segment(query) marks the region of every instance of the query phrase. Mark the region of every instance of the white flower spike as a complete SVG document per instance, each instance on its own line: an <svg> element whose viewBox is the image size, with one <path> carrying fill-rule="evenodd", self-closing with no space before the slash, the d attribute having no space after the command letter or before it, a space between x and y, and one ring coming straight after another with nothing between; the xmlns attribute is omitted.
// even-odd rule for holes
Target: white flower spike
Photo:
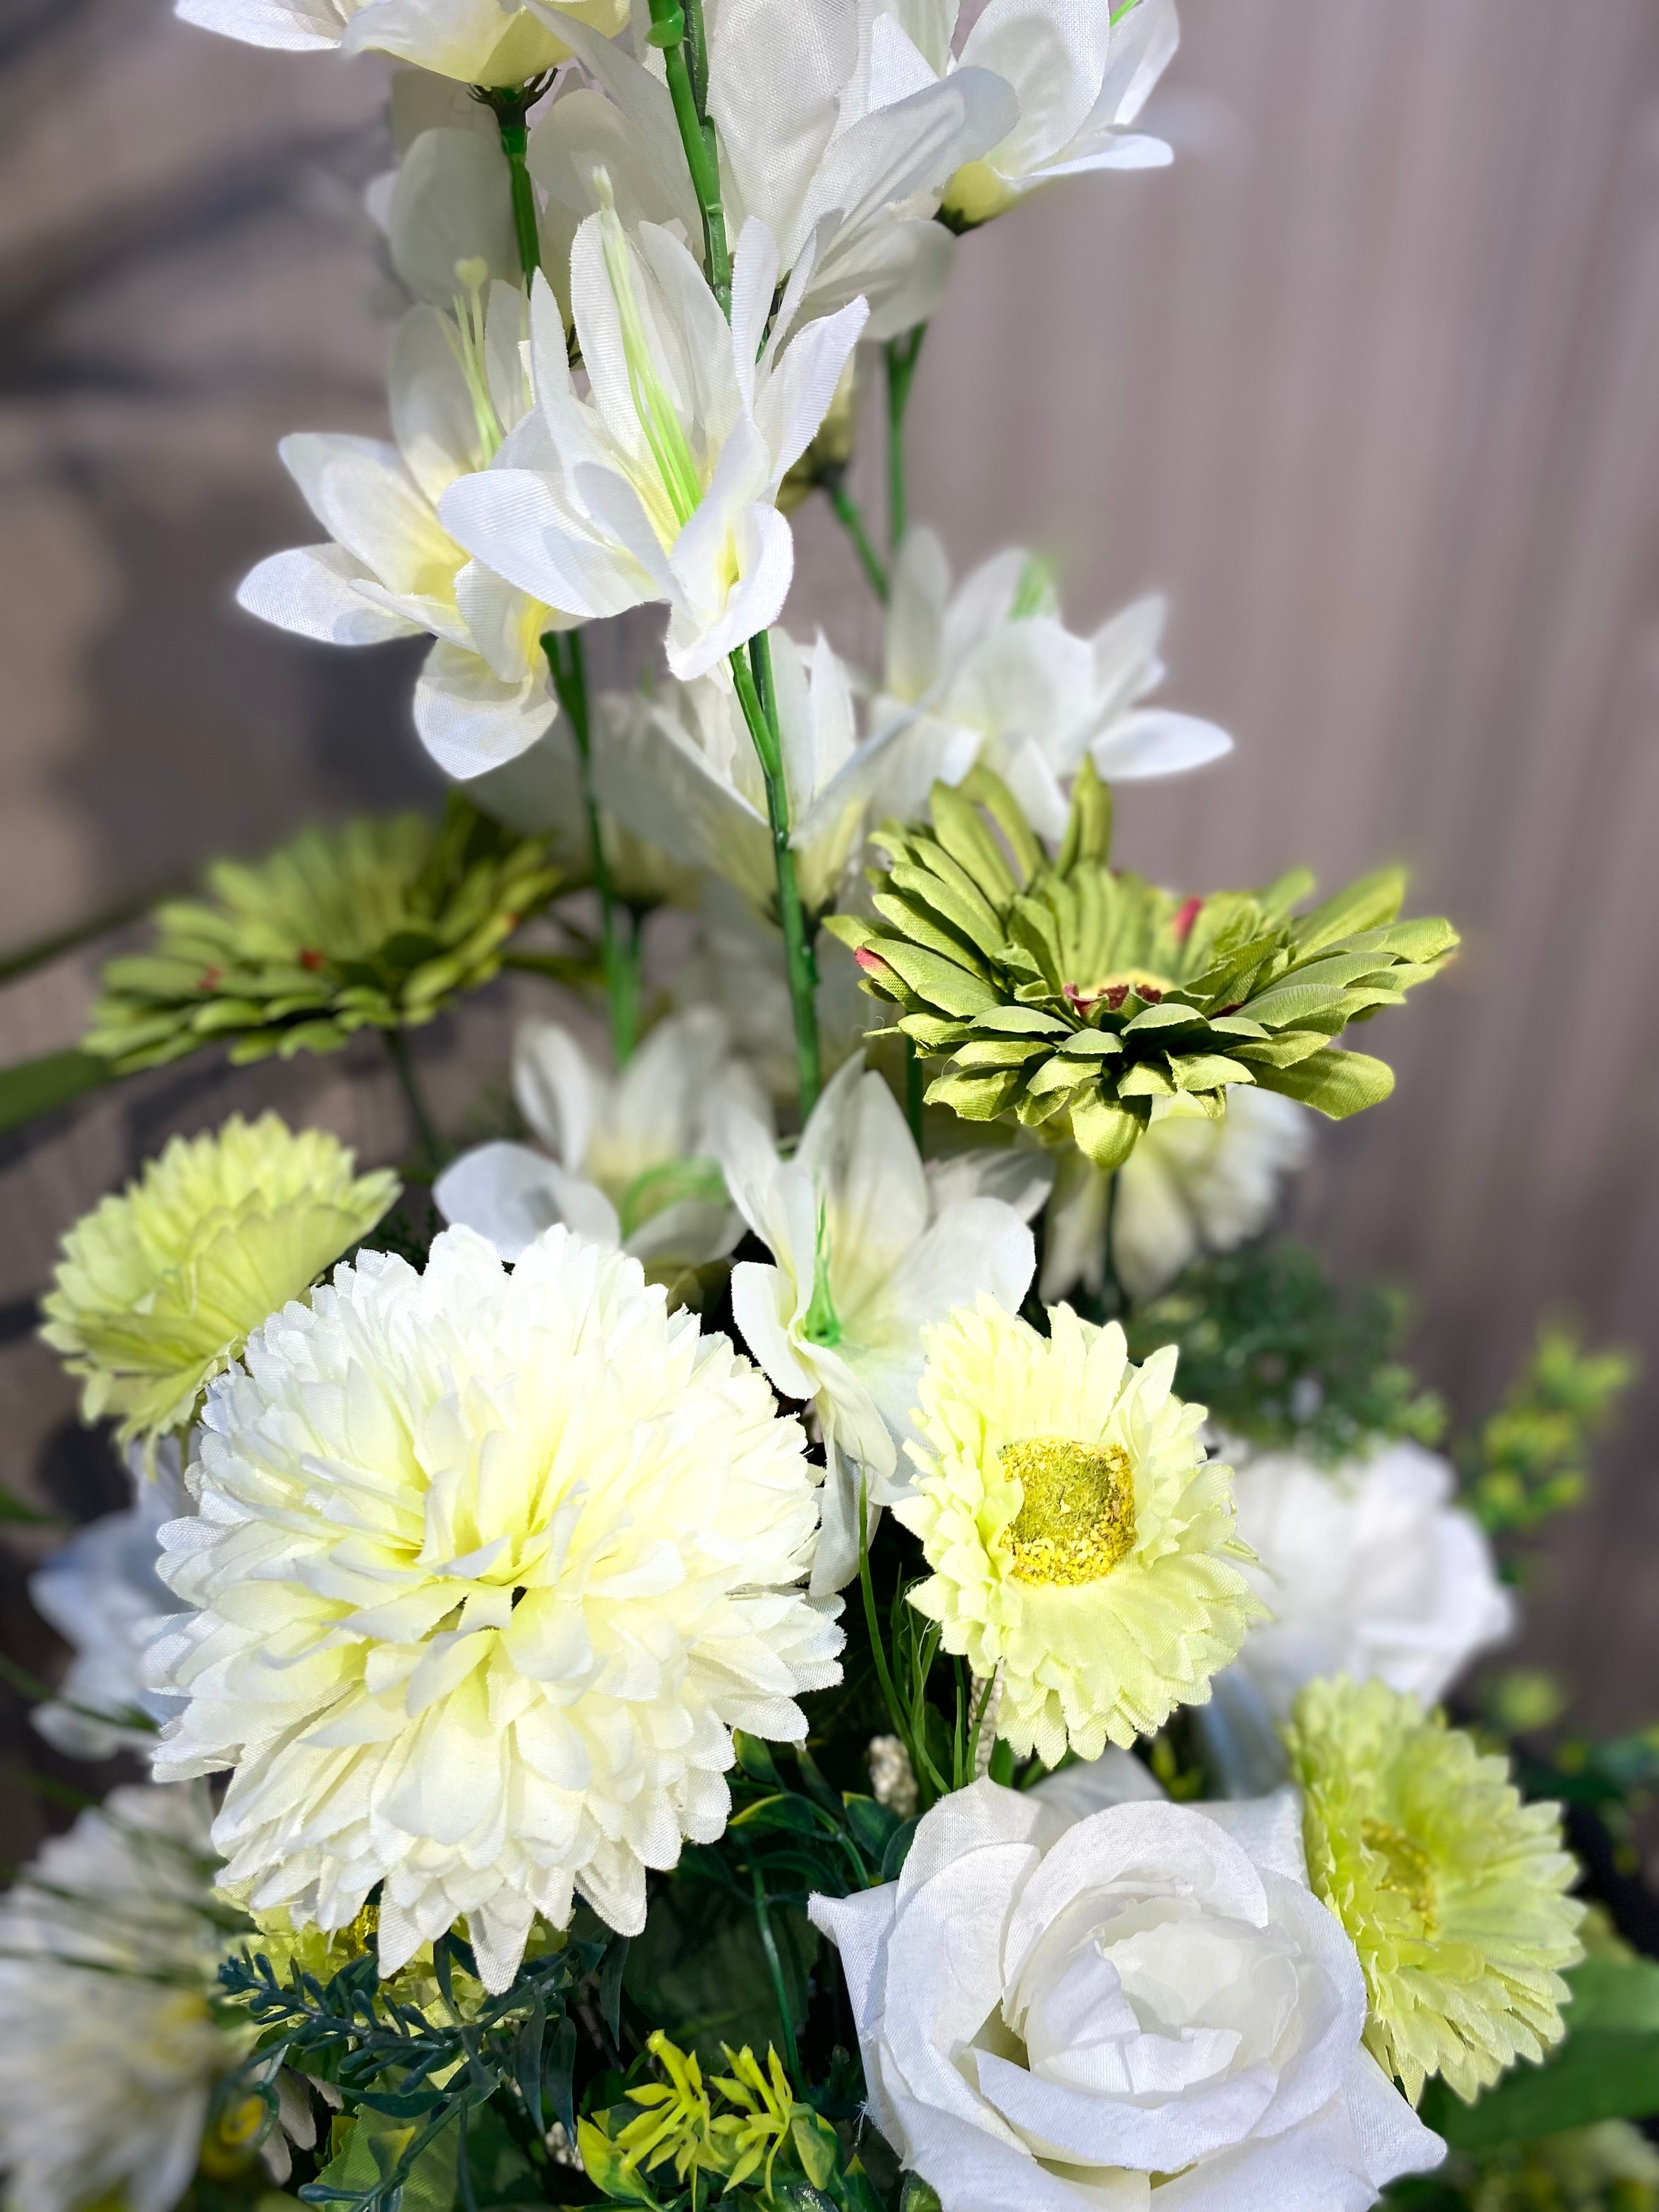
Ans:
<svg viewBox="0 0 1659 2212"><path fill-rule="evenodd" d="M381 52L465 83L507 88L542 75L568 58L571 50L555 27L567 9L571 18L608 37L627 20L626 0L550 0L547 16L506 0L177 0L176 14L188 22L254 46L289 51Z"/></svg>
<svg viewBox="0 0 1659 2212"><path fill-rule="evenodd" d="M1067 785L1087 755L1107 782L1141 781L1185 772L1220 758L1232 749L1232 738L1212 722L1141 703L1165 675L1159 652L1166 603L1156 595L1134 602L1085 640L1064 627L1048 569L1030 554L1013 548L991 558L952 589L949 561L935 532L920 526L909 532L893 567L882 693L872 711L878 723L907 710L976 736L975 756L1007 781L1036 830L1052 841L1064 835Z"/></svg>
<svg viewBox="0 0 1659 2212"><path fill-rule="evenodd" d="M799 1742L808 1727L795 1698L838 1680L841 1630L800 1589L816 1545L818 1498L801 1433L747 1361L645 1284L639 1265L558 1229L540 1238L508 1273L486 1241L465 1228L441 1232L421 1274L399 1258L371 1252L270 1321L210 1393L192 1481L203 1516L164 1531L163 1577L194 1612L173 1617L152 1646L153 1680L190 1698L155 1757L161 1779L234 1770L213 1833L252 1911L286 1909L298 1924L341 1929L381 1885L377 1953L386 1976L463 1917L487 1988L510 1986L536 1914L562 1927L578 1891L614 1929L634 1935L644 1926L647 1869L673 1867L684 1840L714 1841L729 1817L732 1729Z"/></svg>
<svg viewBox="0 0 1659 2212"><path fill-rule="evenodd" d="M860 1480L866 1481L872 1512L911 1494L899 1449L912 1436L926 1327L982 1292L1016 1311L1035 1273L1035 1243L1023 1215L1041 1200L1045 1179L1035 1177L1019 1206L981 1193L1004 1170L1007 1155L969 1155L930 1174L888 1085L854 1058L840 1071L816 1105L792 1160L781 1160L763 1125L732 1113L721 1123L719 1152L733 1200L773 1254L773 1265L742 1261L732 1272L733 1316L750 1350L785 1397L813 1401L829 1450L823 1528L811 1586L820 1592L839 1588L857 1569Z"/></svg>
<svg viewBox="0 0 1659 2212"><path fill-rule="evenodd" d="M499 1140L463 1153L437 1179L433 1199L447 1222L467 1225L489 1239L502 1261L514 1263L556 1221L609 1249L621 1248L658 1273L700 1266L728 1255L743 1233L743 1219L730 1202L713 1149L713 1126L728 1103L769 1121L769 1104L756 1078L731 1054L729 1024L714 1008L699 1007L667 1018L650 1032L619 1076L601 1073L568 1030L551 1021L526 1022L514 1048L513 1091L520 1113L542 1148Z"/></svg>
<svg viewBox="0 0 1659 2212"><path fill-rule="evenodd" d="M365 645L426 632L436 640L416 685L413 713L423 744L446 773L464 780L521 754L549 727L558 712L540 639L572 618L512 586L459 546L439 522L438 502L450 483L485 464L529 403L519 356L522 296L479 264L458 268L459 320L425 303L405 315L394 343L388 387L396 444L337 434L305 434L283 440L281 455L331 541L270 556L246 577L237 597L246 611L296 634L340 645Z"/></svg>
<svg viewBox="0 0 1659 2212"><path fill-rule="evenodd" d="M669 231L647 222L630 236L611 204L580 225L570 261L572 310L590 392L579 398L572 384L562 324L550 289L539 277L532 293L532 340L536 406L483 472L453 483L440 504L443 526L477 556L526 594L593 620L653 601L669 605L668 663L682 679L704 674L777 619L793 578L793 538L775 502L781 479L816 434L867 316L861 299L780 344L794 312L789 295L771 319L779 267L775 241L760 223L746 225L733 258L732 319L729 327L690 252Z"/></svg>

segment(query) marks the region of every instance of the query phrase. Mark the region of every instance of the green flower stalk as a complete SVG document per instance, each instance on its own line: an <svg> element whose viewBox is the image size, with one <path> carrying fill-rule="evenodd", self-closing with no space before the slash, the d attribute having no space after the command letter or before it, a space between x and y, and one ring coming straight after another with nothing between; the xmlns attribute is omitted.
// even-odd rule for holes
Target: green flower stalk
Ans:
<svg viewBox="0 0 1659 2212"><path fill-rule="evenodd" d="M240 1352L250 1333L275 1311L304 1294L325 1268L368 1233L395 1200L400 1186L387 1170L357 1176L352 1152L320 1130L293 1133L274 1113L250 1125L235 1115L216 1134L174 1139L122 1193L107 1197L70 1230L43 1310L42 1336L82 1383L82 1418L118 1417L118 1443L141 1442L149 1461L161 1436L189 1425L209 1382Z"/></svg>
<svg viewBox="0 0 1659 2212"><path fill-rule="evenodd" d="M981 768L956 789L933 787L931 830L886 830L877 839L889 866L872 872L878 921L835 915L826 925L855 951L866 991L897 1008L896 1024L923 1054L949 1060L926 1095L972 1121L1012 1117L1051 1140L1072 1139L1103 1170L1119 1167L1146 1130L1156 1101L1184 1095L1218 1118L1230 1085L1255 1082L1340 1119L1389 1096L1394 1078L1384 1062L1333 1043L1350 1022L1366 1018L1439 970L1459 940L1444 920L1397 921L1405 882L1395 871L1364 878L1304 915L1292 910L1313 885L1300 872L1264 889L1182 897L1109 866L1110 794L1085 761L1059 856L1050 860L1004 784Z"/></svg>
<svg viewBox="0 0 1659 2212"><path fill-rule="evenodd" d="M1416 2103L1429 2076L1438 2074L1468 2102L1521 2057L1537 2061L1565 2033L1559 2008L1570 1992L1560 1972L1583 1955L1577 1932L1583 1908L1565 1894L1578 1869L1563 1844L1559 1806L1522 1802L1504 1757L1482 1753L1471 1737L1379 1681L1315 1680L1300 1693L1285 1737L1294 1777L1304 1792L1304 1831L1311 1884L1356 1944L1370 1999L1365 2045Z"/></svg>
<svg viewBox="0 0 1659 2212"><path fill-rule="evenodd" d="M545 905L560 881L544 839L516 836L453 794L441 824L411 815L306 831L260 864L217 863L207 875L210 899L169 903L155 910L156 943L149 953L108 963L84 1048L125 1073L173 1060L213 1042L228 1043L232 1062L338 1049L356 1030L399 1030L430 1021L459 995L494 978L512 935Z"/></svg>

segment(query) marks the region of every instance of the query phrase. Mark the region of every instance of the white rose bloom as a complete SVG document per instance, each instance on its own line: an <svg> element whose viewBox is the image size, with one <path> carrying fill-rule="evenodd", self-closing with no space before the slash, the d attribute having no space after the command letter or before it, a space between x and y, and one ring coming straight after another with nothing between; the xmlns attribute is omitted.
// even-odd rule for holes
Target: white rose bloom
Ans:
<svg viewBox="0 0 1659 2212"><path fill-rule="evenodd" d="M672 672L683 678L704 674L779 617L793 577L793 537L775 502L783 478L815 436L867 316L862 299L785 338L795 314L799 271L769 326L780 269L775 242L762 224L750 222L736 241L730 325L689 252L667 228L647 223L628 233L611 204L580 224L570 258L571 307L589 390L580 398L572 381L564 325L552 292L539 275L532 289L531 319L535 407L483 470L453 483L440 503L443 528L526 596L593 620L658 601L672 610L665 647Z"/></svg>
<svg viewBox="0 0 1659 2212"><path fill-rule="evenodd" d="M507 1272L483 1239L462 1228L439 1236L422 1275L398 1258L368 1254L267 1322L210 1393L191 1480L203 1516L165 1531L164 1579L197 1612L173 1619L152 1650L156 1680L190 1696L156 1755L163 1778L234 1770L213 1834L253 1911L283 1907L301 1924L342 1929L380 1883L380 1965L387 1975L463 1917L488 1988L511 1984L534 1916L563 1926L577 1890L619 1931L643 1927L647 1869L675 1865L684 1840L712 1841L725 1828L734 1726L776 1741L805 1739L798 1694L838 1680L841 1630L800 1591L817 1539L817 1494L800 1433L751 1365L646 1285L639 1265L553 1228Z"/></svg>
<svg viewBox="0 0 1659 2212"><path fill-rule="evenodd" d="M216 2025L208 2003L222 1947L210 1896L216 1861L208 1837L210 1808L205 1787L116 1789L103 1806L83 1812L69 1832L49 1841L0 1902L0 2168L9 2180L9 2202L30 2212L76 2212L98 2202L119 2203L129 2212L170 2212L193 2179L214 2079L235 2063L238 2046Z"/></svg>
<svg viewBox="0 0 1659 2212"><path fill-rule="evenodd" d="M888 339L929 319L940 301L954 261L955 238L933 217L949 179L1013 130L1019 112L1013 90L986 68L964 67L945 81L893 79L882 64L886 40L872 38L850 0L706 0L709 114L717 129L723 201L732 239L750 221L762 222L776 242L782 273L796 279L779 325L832 314L859 296L869 301L871 340ZM678 226L701 255L702 232L660 57L647 46L640 62L624 47L575 27L568 39L597 89L568 87L532 132L528 162L550 200L580 220L597 205L592 173L601 165L611 177L624 220Z"/></svg>
<svg viewBox="0 0 1659 2212"><path fill-rule="evenodd" d="M727 1112L718 1127L720 1156L734 1202L772 1252L774 1265L741 1261L732 1273L733 1316L750 1349L783 1396L813 1401L829 1451L823 1534L812 1574L815 1591L838 1589L857 1570L859 1487L866 1480L872 1508L896 1503L913 1493L899 1451L915 1433L912 1417L925 1360L922 1331L983 1293L1016 1312L1035 1273L1035 1245L1024 1217L1042 1201L1047 1180L1016 1154L986 1152L926 1169L904 1116L884 1079L853 1059L823 1091L791 1159L780 1158L769 1130L751 1116ZM1019 1206L986 1192L1004 1186L1011 1167L1021 1190Z"/></svg>
<svg viewBox="0 0 1659 2212"><path fill-rule="evenodd" d="M295 634L355 647L427 632L436 640L416 684L413 718L428 750L447 774L466 779L521 754L550 726L558 710L540 637L569 621L471 558L440 524L437 502L456 478L483 466L529 404L520 353L523 296L479 264L457 276L457 319L423 302L400 322L392 350L388 386L395 443L339 434L302 434L283 440L279 453L330 541L270 555L245 578L237 596L244 609ZM416 143L416 155L431 139L479 145L468 133L439 131Z"/></svg>
<svg viewBox="0 0 1659 2212"><path fill-rule="evenodd" d="M510 88L558 65L571 51L556 30L560 11L608 36L621 27L627 16L626 0L549 0L547 16L508 0L177 0L175 13L185 21L254 46L289 51L380 51L463 82Z"/></svg>
<svg viewBox="0 0 1659 2212"><path fill-rule="evenodd" d="M1231 738L1212 722L1142 702L1166 673L1158 654L1167 605L1156 595L1134 602L1085 639L1064 627L1048 568L1024 551L1012 548L985 562L953 589L948 557L936 533L920 526L909 532L893 566L882 687L872 713L878 727L904 714L945 725L973 740L961 773L976 758L1004 777L1037 831L1055 842L1064 834L1068 812L1065 787L1087 754L1107 782L1148 780L1203 766L1231 750Z"/></svg>
<svg viewBox="0 0 1659 2212"><path fill-rule="evenodd" d="M764 912L775 898L775 864L764 782L756 750L729 678L723 669L690 684L665 682L649 693L609 696L606 735L596 750L596 777L600 799L617 820L675 858L725 877ZM783 629L770 635L790 830L801 897L809 916L835 905L873 826L890 817L906 821L919 813L936 778L957 782L973 763L974 744L967 734L908 713L896 715L860 739L853 675L820 633L809 656Z"/></svg>
<svg viewBox="0 0 1659 2212"><path fill-rule="evenodd" d="M1433 1705L1475 1655L1510 1634L1516 1622L1513 1599L1498 1582L1487 1540L1473 1516L1455 1504L1455 1473L1445 1460L1408 1440L1329 1472L1290 1454L1243 1455L1236 1468L1234 1491L1240 1534L1258 1556L1259 1565L1244 1570L1274 1617L1250 1632L1237 1663L1278 1721L1286 1718L1298 1688L1319 1675L1374 1678Z"/></svg>
<svg viewBox="0 0 1659 2212"><path fill-rule="evenodd" d="M1339 1922L1308 1890L1296 1796L1202 1808L1128 1801L1069 1823L1063 1808L984 1780L944 1799L922 1819L899 1881L845 1899L813 1899L811 1917L837 1944L860 2034L872 2114L902 2159L937 2191L945 2212L1362 2212L1395 2176L1436 2165L1444 2151L1361 2045L1367 2002L1359 1962Z"/></svg>
<svg viewBox="0 0 1659 2212"><path fill-rule="evenodd" d="M468 1225L489 1240L502 1260L512 1263L556 1221L610 1249L619 1246L649 1267L696 1267L728 1254L743 1234L744 1220L729 1200L713 1148L713 1123L727 1102L769 1120L769 1103L754 1076L731 1055L729 1024L715 1009L702 1006L668 1018L650 1031L619 1076L603 1074L567 1029L547 1020L521 1024L515 1042L512 1078L514 1102L543 1150L506 1140L487 1144L459 1156L436 1181L433 1198L446 1222Z"/></svg>
<svg viewBox="0 0 1659 2212"><path fill-rule="evenodd" d="M160 1528L191 1509L182 1484L178 1438L167 1436L158 1445L155 1478L143 1478L140 1448L133 1447L136 1503L83 1527L29 1579L30 1597L38 1613L71 1645L74 1655L53 1698L33 1707L30 1720L49 1742L72 1757L100 1759L121 1750L148 1752L161 1723L177 1710L177 1701L146 1686L143 1671L147 1624L172 1608L171 1595L157 1575Z"/></svg>
<svg viewBox="0 0 1659 2212"><path fill-rule="evenodd" d="M1097 1296L1103 1285L1109 1224L1114 1273L1133 1299L1152 1297L1202 1253L1228 1251L1263 1229L1273 1212L1281 1177L1303 1165L1311 1144L1306 1109L1277 1094L1241 1085L1228 1090L1224 1116L1212 1121L1189 1099L1154 1100L1152 1124L1127 1161L1114 1175L1103 1174L1074 1148L1063 1156L1048 1212L1041 1295L1046 1302L1059 1299L1079 1284Z"/></svg>

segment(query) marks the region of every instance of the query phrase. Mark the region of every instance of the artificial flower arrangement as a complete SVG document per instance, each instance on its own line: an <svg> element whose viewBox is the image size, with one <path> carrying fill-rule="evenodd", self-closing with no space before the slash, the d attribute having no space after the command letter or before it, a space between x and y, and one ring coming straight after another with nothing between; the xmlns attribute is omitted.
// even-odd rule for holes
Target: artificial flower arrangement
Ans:
<svg viewBox="0 0 1659 2212"><path fill-rule="evenodd" d="M0 1903L0 2156L18 2212L619 2204L667 2212L1217 2212L1659 2205L1659 1971L1620 1936L1630 1807L1659 1768L1659 1737L1591 1746L1556 1736L1547 1682L1466 1670L1512 1630L1528 1534L1569 1503L1626 1364L1549 1332L1511 1401L1449 1459L1385 1299L1340 1300L1305 1253L1259 1240L1310 1127L1384 1100L1390 1071L1347 1036L1432 979L1457 945L1447 921L1401 918L1402 880L1170 890L1138 876L1113 843L1113 785L1203 767L1230 739L1158 704L1160 603L1073 633L1043 563L1012 551L955 583L939 538L906 515L904 415L927 321L969 233L1056 179L1167 161L1137 121L1177 44L1174 0L995 0L962 26L953 0L179 0L188 20L263 46L393 54L396 168L369 196L407 306L391 344L390 442L307 433L282 451L325 538L261 562L240 592L255 615L342 646L428 634L413 721L453 787L447 815L319 830L157 911L145 949L112 961L84 1044L0 1082L9 1123L124 1074L198 1054L324 1053L378 1031L404 1084L413 1150L397 1174L267 1114L169 1146L68 1233L42 1328L131 1462L136 1499L42 1568L34 1595L75 1654L36 1721L62 1749L147 1765L48 1845ZM425 1110L408 1036L507 967L545 979L491 1134L463 1146ZM796 504L829 501L886 611L879 672L784 629ZM665 605L665 666L631 695L589 693L584 626ZM858 381L884 396L890 512L884 547L848 493ZM584 994L609 1027L603 1057L570 1012Z"/></svg>

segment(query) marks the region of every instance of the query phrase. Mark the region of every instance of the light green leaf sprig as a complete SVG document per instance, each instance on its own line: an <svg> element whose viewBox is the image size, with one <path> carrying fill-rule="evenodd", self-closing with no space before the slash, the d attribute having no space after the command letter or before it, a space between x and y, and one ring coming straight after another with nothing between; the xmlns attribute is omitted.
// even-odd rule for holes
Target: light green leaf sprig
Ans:
<svg viewBox="0 0 1659 2212"><path fill-rule="evenodd" d="M240 1352L250 1333L279 1308L302 1296L325 1269L369 1232L397 1198L399 1183L387 1170L357 1176L353 1153L325 1132L293 1133L274 1113L250 1125L235 1115L218 1133L173 1140L122 1193L106 1197L67 1233L52 1290L42 1302L42 1336L82 1383L82 1417L118 1416L118 1443L142 1442L149 1457L161 1437L188 1425L209 1381Z"/></svg>
<svg viewBox="0 0 1659 2212"><path fill-rule="evenodd" d="M544 838L516 836L453 794L441 824L412 815L307 830L258 865L219 863L208 872L211 900L172 902L155 910L156 941L150 952L107 963L84 1048L112 1061L120 1073L173 1060L212 1042L228 1043L232 1062L337 1049L358 1029L398 1030L428 1023L459 994L493 979L509 938L546 904L560 880Z"/></svg>
<svg viewBox="0 0 1659 2212"><path fill-rule="evenodd" d="M1570 1993L1561 1971L1580 1959L1583 1906L1566 1894L1579 1870L1563 1844L1559 1806L1522 1802L1503 1756L1483 1753L1470 1736L1380 1681L1315 1680L1302 1690L1285 1734L1292 1774L1304 1793L1304 1832L1311 1887L1346 1929L1361 1960L1369 1996L1365 2045L1415 2103L1432 2075L1468 2102L1519 2059L1539 2060L1564 2034L1560 2007Z"/></svg>
<svg viewBox="0 0 1659 2212"><path fill-rule="evenodd" d="M1182 898L1108 865L1111 814L1109 792L1085 762L1060 853L1051 862L1005 785L981 768L955 789L933 787L931 830L887 830L877 838L890 863L872 874L877 923L836 915L827 925L855 951L866 990L900 1008L896 1024L926 1055L949 1058L926 1096L972 1121L1011 1117L1052 1139L1070 1137L1103 1170L1121 1166L1144 1133L1158 1101L1183 1094L1219 1118L1229 1085L1255 1082L1341 1119L1389 1096L1393 1073L1382 1060L1333 1044L1347 1024L1394 1004L1443 966L1459 939L1444 920L1398 921L1405 879L1393 870L1362 880L1304 915L1291 911L1313 885L1302 872L1263 889Z"/></svg>

